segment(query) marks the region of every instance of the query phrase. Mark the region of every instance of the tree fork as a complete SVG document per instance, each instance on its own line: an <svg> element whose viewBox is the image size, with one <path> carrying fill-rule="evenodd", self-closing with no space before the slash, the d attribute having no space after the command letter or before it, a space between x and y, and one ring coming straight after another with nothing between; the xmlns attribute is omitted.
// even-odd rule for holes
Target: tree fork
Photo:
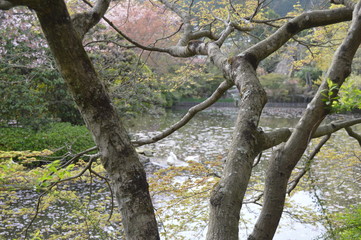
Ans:
<svg viewBox="0 0 361 240"><path fill-rule="evenodd" d="M238 56L232 63L231 75L241 95L241 101L235 129L230 149L221 179L212 192L210 202L210 212L207 236L207 240L215 240L224 239L225 235L230 240L234 240L238 239L240 212L245 194L251 174L254 158L263 150L259 144L259 134L257 129L261 113L267 101L267 96L256 75L254 61L249 63L249 59L243 56Z"/></svg>

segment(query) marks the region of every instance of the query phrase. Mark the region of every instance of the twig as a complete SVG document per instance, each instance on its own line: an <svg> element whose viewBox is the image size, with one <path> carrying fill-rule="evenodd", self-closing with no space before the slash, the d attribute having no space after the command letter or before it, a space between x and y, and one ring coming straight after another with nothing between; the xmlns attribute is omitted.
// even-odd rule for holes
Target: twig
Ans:
<svg viewBox="0 0 361 240"><path fill-rule="evenodd" d="M151 47L145 46L133 40L125 34L118 28L107 18L104 15L103 18L108 24L110 26L118 33L122 36L128 41L137 47L148 51L168 52L169 52L168 50L163 48ZM89 1L85 0L82 1L88 5L88 6L93 7L93 6Z"/></svg>
<svg viewBox="0 0 361 240"><path fill-rule="evenodd" d="M60 166L60 168L62 168L66 167L77 160L82 156L85 154L95 150L99 148L96 146L95 146L78 153L75 155L69 160Z"/></svg>
<svg viewBox="0 0 361 240"><path fill-rule="evenodd" d="M109 222L113 214L114 206L114 194L110 184L109 179L106 179L108 178L102 176L98 173L93 170L94 169L89 168L89 172L92 173L101 179L103 179L106 183L110 191L111 195L111 209L109 217L107 221Z"/></svg>
<svg viewBox="0 0 361 240"><path fill-rule="evenodd" d="M134 48L137 46L131 45L126 45L120 44L114 41L110 40L99 40L95 41L92 41L85 44L84 47L86 47L91 44L100 43L112 43L121 48L132 49L130 48Z"/></svg>
<svg viewBox="0 0 361 240"><path fill-rule="evenodd" d="M96 158L100 156L100 154L96 154L94 155L93 155L86 166L85 166L81 172L74 176L64 179L55 182L48 187L48 189L41 194L40 195L37 201L34 218L32 218L30 222L27 226L25 230L23 231L25 235L25 239L27 238L28 232L29 229L39 214L41 201L44 196L48 193L49 193L52 188L61 183L64 182L72 180L78 178L84 174L87 170L91 168L91 165Z"/></svg>
<svg viewBox="0 0 361 240"><path fill-rule="evenodd" d="M317 145L311 154L308 158L304 168L302 170L295 178L295 179L290 182L289 184L292 184L287 191L287 194L290 195L290 194L296 187L303 176L311 169L311 165L314 158L318 153L327 141L330 139L331 135L332 134L327 134L329 135L324 136L320 142Z"/></svg>

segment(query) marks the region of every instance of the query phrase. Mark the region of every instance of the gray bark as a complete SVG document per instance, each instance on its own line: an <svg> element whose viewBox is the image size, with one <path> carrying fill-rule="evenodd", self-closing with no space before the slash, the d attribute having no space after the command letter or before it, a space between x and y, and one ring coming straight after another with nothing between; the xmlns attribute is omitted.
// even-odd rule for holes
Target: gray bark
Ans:
<svg viewBox="0 0 361 240"><path fill-rule="evenodd" d="M287 142L279 147L272 156L266 178L264 194L264 202L261 213L259 217L252 233L248 239L260 239L265 240L273 238L283 211L288 181L292 171L304 153L312 136L328 112L328 108L325 104L323 93L329 89L325 80L320 87L317 94L306 110L303 116L293 132ZM335 83L341 86L350 73L351 69L351 63L355 53L361 42L361 25L360 12L361 0L355 8L353 12L353 20L347 36L335 54L333 61L328 72L328 77Z"/></svg>
<svg viewBox="0 0 361 240"><path fill-rule="evenodd" d="M31 7L35 10L58 67L88 127L91 132L101 154L103 164L111 180L113 192L114 192L122 215L122 221L127 239L159 239L158 229L150 196L145 172L137 154L115 110L112 105L104 87L98 77L90 60L82 46L80 28L75 30L63 0L42 0L37 2L33 0ZM87 31L94 23L94 16L84 14L90 17L92 21L84 20L88 23L82 31Z"/></svg>
<svg viewBox="0 0 361 240"><path fill-rule="evenodd" d="M254 69L250 63L243 57L238 57L234 61L231 72L234 77L236 85L241 94L241 99L239 108L239 112L229 154L228 154L225 167L220 181L212 192L210 202L210 217L207 235L207 240L226 239L238 239L238 229L241 207L251 174L252 166L254 159L261 150L257 140L258 136L257 128L262 110L267 101L266 94L257 77Z"/></svg>

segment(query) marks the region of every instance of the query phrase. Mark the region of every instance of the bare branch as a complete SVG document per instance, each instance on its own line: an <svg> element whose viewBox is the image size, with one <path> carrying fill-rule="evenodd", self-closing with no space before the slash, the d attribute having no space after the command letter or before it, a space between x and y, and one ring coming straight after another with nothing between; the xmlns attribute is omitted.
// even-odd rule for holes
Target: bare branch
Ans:
<svg viewBox="0 0 361 240"><path fill-rule="evenodd" d="M361 118L357 118L355 119L354 119L346 121L339 121L333 122L329 124L321 126L316 130L312 137L312 138L316 138L333 133L343 128L349 127L357 124L361 123Z"/></svg>
<svg viewBox="0 0 361 240"><path fill-rule="evenodd" d="M255 16L256 18L256 16L262 8L264 3L265 3L265 0L259 0L256 2L258 2L257 6L253 13L251 17L249 17L249 20L252 21Z"/></svg>
<svg viewBox="0 0 361 240"><path fill-rule="evenodd" d="M74 14L72 17L72 22L75 29L81 38L82 39L87 32L99 22L106 12L109 6L110 2L110 0L98 0L94 7L92 4L86 0L82 1L93 8L90 11L81 13Z"/></svg>
<svg viewBox="0 0 361 240"><path fill-rule="evenodd" d="M123 37L129 42L135 46L144 50L151 51L164 52L169 53L169 50L163 48L151 47L145 46L135 41L128 36L124 33L111 22L108 18L104 17L103 18L108 24L110 26L119 34Z"/></svg>
<svg viewBox="0 0 361 240"><path fill-rule="evenodd" d="M345 129L350 137L351 137L355 138L358 142L361 147L361 135L353 131L354 130L350 127L345 127Z"/></svg>
<svg viewBox="0 0 361 240"><path fill-rule="evenodd" d="M215 40L215 44L218 44L216 45L221 46L228 37L234 30L235 29L233 25L232 24L228 24L228 26L226 28L222 33L220 37L216 42Z"/></svg>
<svg viewBox="0 0 361 240"><path fill-rule="evenodd" d="M62 168L66 167L72 163L76 161L82 156L83 156L83 155L98 149L98 148L99 147L96 146L92 147L81 152L76 154L69 160L65 163L60 166L60 168Z"/></svg>
<svg viewBox="0 0 361 240"><path fill-rule="evenodd" d="M259 140L262 151L270 148L276 146L281 143L287 141L290 136L294 130L293 129L285 128L281 128L271 132L265 133L266 132L261 132L259 136ZM345 128L361 123L361 118L356 118L358 119L354 119L346 121L338 121L332 122L328 124L320 126L315 132L312 137L313 138L318 138L327 135L331 134L343 128Z"/></svg>
<svg viewBox="0 0 361 240"><path fill-rule="evenodd" d="M265 133L266 132L261 132L259 139L262 151L278 145L283 142L287 141L287 140L290 136L292 132L292 130L288 128L281 128L271 132Z"/></svg>
<svg viewBox="0 0 361 240"><path fill-rule="evenodd" d="M118 42L110 40L96 40L98 41L94 41L86 42L88 43L84 44L84 47L86 47L93 44L102 43L107 43L107 44L111 43L119 47L120 48L124 48L128 49L135 48L137 47L133 45L119 44Z"/></svg>
<svg viewBox="0 0 361 240"><path fill-rule="evenodd" d="M327 134L329 135L324 136L320 142L317 145L311 154L308 158L304 168L302 170L295 178L295 179L288 183L291 184L291 185L287 191L287 194L290 195L290 194L296 187L303 176L310 170L312 162L314 158L318 153L327 141L330 139L331 135L332 134Z"/></svg>
<svg viewBox="0 0 361 240"><path fill-rule="evenodd" d="M217 101L223 94L228 89L233 86L233 84L227 81L223 81L220 85L214 92L210 97L201 103L189 109L187 113L183 117L183 118L161 133L151 138L141 139L132 143L136 146L141 146L147 144L154 143L168 136L179 129L185 125L199 112L207 108Z"/></svg>
<svg viewBox="0 0 361 240"><path fill-rule="evenodd" d="M106 183L111 194L111 204L110 213L107 221L109 222L113 214L114 208L114 194L112 189L108 178L104 177L98 173L96 172L90 167L89 170L90 173L92 173L101 179L103 179Z"/></svg>
<svg viewBox="0 0 361 240"><path fill-rule="evenodd" d="M352 19L352 9L346 8L338 8L340 9L324 10L318 10L310 12L306 12L294 18L277 30L276 32L266 39L253 46L241 54L250 54L256 59L257 63L264 59L277 50L296 34L303 30L318 26L328 25L344 21L348 21Z"/></svg>

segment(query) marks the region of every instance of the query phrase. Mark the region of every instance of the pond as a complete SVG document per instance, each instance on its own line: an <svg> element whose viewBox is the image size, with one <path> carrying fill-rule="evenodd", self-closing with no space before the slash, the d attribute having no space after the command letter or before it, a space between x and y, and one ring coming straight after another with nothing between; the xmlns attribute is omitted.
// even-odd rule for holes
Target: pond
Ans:
<svg viewBox="0 0 361 240"><path fill-rule="evenodd" d="M357 142L349 138L343 130L334 135L314 161L311 170L302 180L287 201L285 212L281 221L280 227L274 239L279 240L295 240L314 239L321 236L328 226L327 214L340 211L360 202L360 183L354 179L359 179L361 174L359 166L352 159L360 156L360 148ZM182 168L190 163L202 164L208 162L221 162L224 158L231 141L236 115L236 109L232 108L210 109L196 116L189 124L167 138L156 143L141 147L139 151L148 153L150 162L158 168L165 168L179 163L179 169L185 173L189 171ZM168 195L161 192L159 186L154 187L158 192L153 194L158 219L164 239L203 239L206 229L209 191L217 178L207 176L191 178L186 174L171 175L172 179L166 182L176 188L182 189L184 182L192 186L192 197L185 196L176 191ZM86 182L65 186L64 191L75 190L82 194L80 203L57 202L39 215L33 226L32 231L39 229L43 236L64 235L60 230L58 220L71 222L80 226L81 220L72 218L82 202L87 202L87 214L94 208L101 206L105 213L109 211L110 203L109 191L105 187L102 181L93 179L91 184ZM28 212L22 215L11 215L8 210L17 208L19 212L23 208L33 209L37 194L30 190L17 192L17 197L0 203L9 205L5 208L1 208L2 223L0 227L0 238L11 239L20 237L20 233L29 222L32 215ZM163 117L142 117L128 123L133 138L137 138L154 135L176 121L184 114L184 110L168 111ZM246 200L252 200L261 191L270 151L265 151L262 156L261 162L255 167L250 185L251 189L247 193ZM298 119L294 114L289 115L271 116L275 114L267 114L261 121L261 126L265 132L282 127L293 127ZM240 239L245 239L251 230L260 209L258 204L246 204L242 210L242 217L240 225ZM113 222L107 226L99 226L89 229L89 239L114 239L111 234L107 234L117 228L118 222ZM213 170L219 175L221 171L221 166L214 166ZM303 159L297 168L302 168L306 159ZM99 227L104 233L103 235L96 232ZM316 140L306 154L311 152ZM150 173L149 178L158 178ZM194 181L203 182L194 186ZM6 193L0 193L4 199ZM158 185L166 184L158 181ZM203 181L209 181L209 185ZM360 131L359 126L356 130Z"/></svg>

